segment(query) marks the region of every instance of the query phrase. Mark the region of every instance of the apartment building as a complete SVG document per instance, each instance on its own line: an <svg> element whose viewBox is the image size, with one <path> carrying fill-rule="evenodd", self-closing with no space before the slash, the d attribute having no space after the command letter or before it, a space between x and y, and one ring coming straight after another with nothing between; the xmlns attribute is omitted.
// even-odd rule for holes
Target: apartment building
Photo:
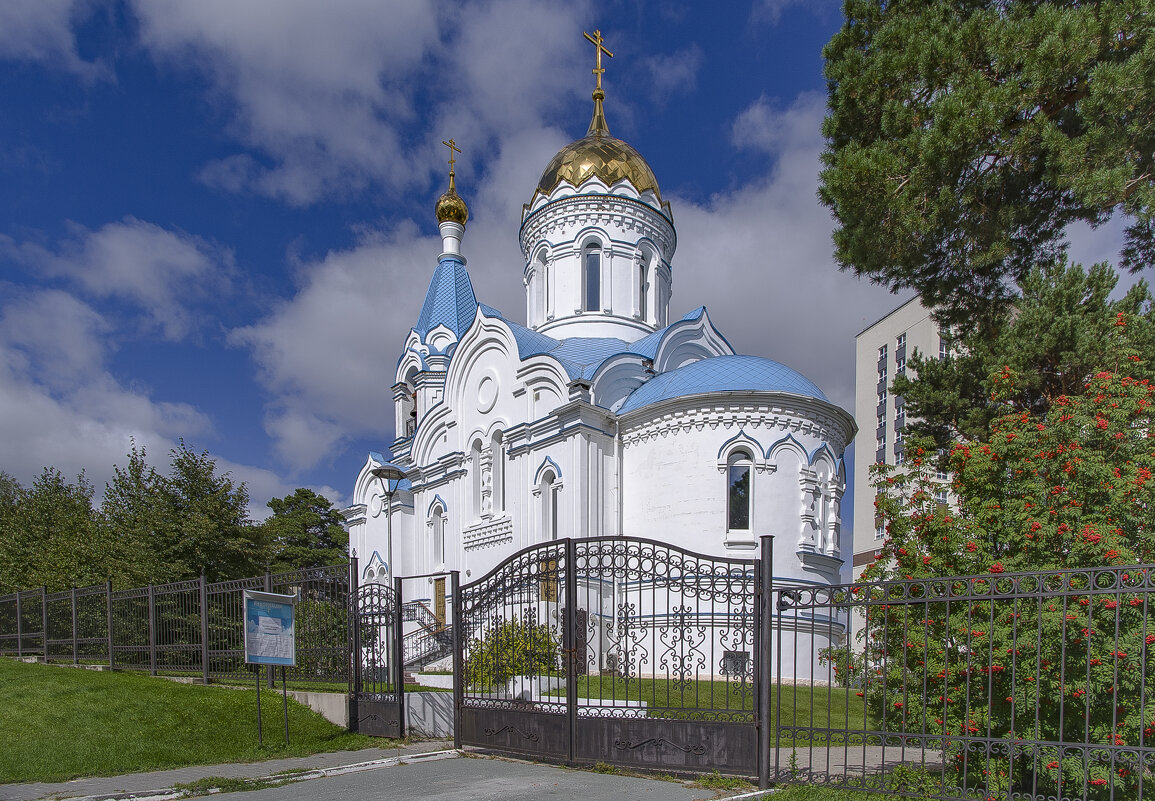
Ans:
<svg viewBox="0 0 1155 801"><path fill-rule="evenodd" d="M903 398L894 396L890 389L896 376L906 373L908 360L916 350L924 356L937 354L939 358L945 358L949 343L940 333L939 327L916 296L866 328L856 336L855 385L855 419L859 429L854 448L853 555L852 575L856 578L875 557L884 535L883 528L875 518L874 493L871 483L870 466L880 462L901 466L906 458L903 432L907 420ZM940 474L944 486L938 491L944 504L948 499L948 475Z"/></svg>

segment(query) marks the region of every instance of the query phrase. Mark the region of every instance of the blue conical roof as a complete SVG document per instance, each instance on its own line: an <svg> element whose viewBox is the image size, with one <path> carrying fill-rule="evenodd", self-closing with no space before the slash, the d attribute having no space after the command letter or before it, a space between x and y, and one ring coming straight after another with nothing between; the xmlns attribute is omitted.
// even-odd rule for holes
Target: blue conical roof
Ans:
<svg viewBox="0 0 1155 801"><path fill-rule="evenodd" d="M424 340L429 331L444 324L459 338L466 332L473 321L477 308L477 300L463 261L452 257L445 257L440 262L432 277L421 312L414 330Z"/></svg>

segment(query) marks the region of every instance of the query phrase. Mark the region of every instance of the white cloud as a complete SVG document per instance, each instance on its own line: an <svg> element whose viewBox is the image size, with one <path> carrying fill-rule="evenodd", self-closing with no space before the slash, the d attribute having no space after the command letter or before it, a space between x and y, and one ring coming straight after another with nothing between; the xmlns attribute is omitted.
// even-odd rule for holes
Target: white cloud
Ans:
<svg viewBox="0 0 1155 801"><path fill-rule="evenodd" d="M99 489L111 475L111 466L128 452L131 438L144 445L171 443L179 436L206 433L210 428L208 418L188 404L155 402L143 393L120 385L107 370L111 325L97 310L64 292L52 289L11 292L0 309L0 439L4 444L4 469L23 481L28 481L45 466L54 466L71 476L87 468Z"/></svg>
<svg viewBox="0 0 1155 801"><path fill-rule="evenodd" d="M652 99L663 104L676 94L684 92L691 93L696 89L698 73L704 60L703 50L696 43L679 51L668 54L658 54L644 58L643 67L649 75L649 93Z"/></svg>
<svg viewBox="0 0 1155 801"><path fill-rule="evenodd" d="M208 163L199 174L206 183L227 191L253 191L299 205L380 186L391 192L425 186L440 162L439 141L452 136L466 145L463 169L497 138L540 123L541 114L570 100L580 77L567 68L582 45L572 37L587 3L546 6L527 0L503 0L439 7L434 4L348 0L320 4L310 0L260 0L239 4L229 0L135 0L143 45L163 63L209 75L214 87L213 98L231 114L230 132L249 150ZM418 99L435 110L417 117Z"/></svg>
<svg viewBox="0 0 1155 801"><path fill-rule="evenodd" d="M351 250L330 253L318 262L296 265L301 286L294 298L279 305L266 319L231 332L230 343L250 349L259 369L258 377L275 398L266 413L265 427L281 457L294 468L308 467L331 453L346 438L366 431L379 432L392 425L383 398L388 397L399 347L413 323L419 308L441 243L437 238L421 236L412 224L404 225L387 235L368 234Z"/></svg>
<svg viewBox="0 0 1155 801"><path fill-rule="evenodd" d="M800 371L819 385L834 403L853 410L853 338L857 332L898 303L886 290L839 271L832 258L833 217L817 200L818 177L824 97L805 93L779 111L762 97L734 121L735 142L759 147L774 155L772 171L732 191L715 196L703 206L672 198L680 245L674 264L674 297L672 315L705 304L713 319L737 351L772 358Z"/></svg>
<svg viewBox="0 0 1155 801"><path fill-rule="evenodd" d="M112 76L107 66L98 61L85 61L79 55L72 27L91 13L93 3L89 0L5 0L0 6L0 59L34 61L72 73L85 80L105 79Z"/></svg>
<svg viewBox="0 0 1155 801"><path fill-rule="evenodd" d="M755 22L773 25L778 23L783 13L791 7L799 7L812 13L824 15L838 13L839 4L834 0L756 0L752 8L751 19Z"/></svg>
<svg viewBox="0 0 1155 801"><path fill-rule="evenodd" d="M215 300L228 293L234 265L230 252L201 238L171 230L128 216L122 221L108 224L94 231L75 224L70 225L70 235L55 251L33 242L18 243L9 237L0 234L0 255L37 270L43 277L67 279L92 298L125 300L144 312L146 329L160 331L166 339L175 341L187 337L198 325L197 306L209 299Z"/></svg>

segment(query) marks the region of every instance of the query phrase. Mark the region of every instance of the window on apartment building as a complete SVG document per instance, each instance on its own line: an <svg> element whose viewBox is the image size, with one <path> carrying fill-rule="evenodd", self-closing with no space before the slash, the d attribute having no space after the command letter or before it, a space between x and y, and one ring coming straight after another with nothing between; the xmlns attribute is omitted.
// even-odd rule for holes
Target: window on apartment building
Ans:
<svg viewBox="0 0 1155 801"><path fill-rule="evenodd" d="M886 359L888 351L888 346L884 344L878 348L878 356L880 361Z"/></svg>
<svg viewBox="0 0 1155 801"><path fill-rule="evenodd" d="M939 480L949 480L949 474L944 465L947 452L946 449L938 449L938 459L935 477Z"/></svg>
<svg viewBox="0 0 1155 801"><path fill-rule="evenodd" d="M948 502L948 491L945 489L935 491L935 501L938 506L945 506Z"/></svg>
<svg viewBox="0 0 1155 801"><path fill-rule="evenodd" d="M906 362L905 358L900 358L896 360L896 374L900 375L904 375L906 367Z"/></svg>
<svg viewBox="0 0 1155 801"><path fill-rule="evenodd" d="M896 342L896 351L905 349L906 343L906 333L902 333L897 337Z"/></svg>
<svg viewBox="0 0 1155 801"><path fill-rule="evenodd" d="M950 340L947 332L939 330L938 334L939 338L939 361L944 360L948 358L950 350Z"/></svg>

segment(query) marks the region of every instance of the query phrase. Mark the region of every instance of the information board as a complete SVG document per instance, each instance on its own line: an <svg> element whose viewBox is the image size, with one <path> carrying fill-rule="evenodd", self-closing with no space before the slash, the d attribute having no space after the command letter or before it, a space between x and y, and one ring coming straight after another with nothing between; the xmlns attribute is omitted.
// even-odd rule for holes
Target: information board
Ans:
<svg viewBox="0 0 1155 801"><path fill-rule="evenodd" d="M298 596L244 590L244 647L246 664L295 666L295 641L294 606Z"/></svg>

